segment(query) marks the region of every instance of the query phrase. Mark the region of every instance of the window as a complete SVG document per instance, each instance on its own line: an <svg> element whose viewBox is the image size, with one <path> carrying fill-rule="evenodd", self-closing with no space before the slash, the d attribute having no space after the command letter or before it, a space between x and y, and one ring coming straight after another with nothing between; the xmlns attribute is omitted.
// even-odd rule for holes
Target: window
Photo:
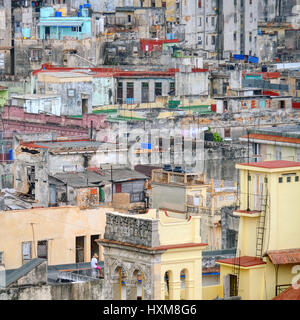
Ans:
<svg viewBox="0 0 300 320"><path fill-rule="evenodd" d="M155 96L162 96L162 83L160 82L156 82L155 85Z"/></svg>
<svg viewBox="0 0 300 320"><path fill-rule="evenodd" d="M231 129L229 128L225 128L224 131L224 137L226 138L230 138L231 136Z"/></svg>
<svg viewBox="0 0 300 320"><path fill-rule="evenodd" d="M251 176L252 175L248 174L248 181L251 181Z"/></svg>
<svg viewBox="0 0 300 320"><path fill-rule="evenodd" d="M85 236L80 236L75 238L76 255L75 259L77 264L78 263L84 262L85 252Z"/></svg>
<svg viewBox="0 0 300 320"><path fill-rule="evenodd" d="M250 23L253 23L253 13L251 11L250 16Z"/></svg>
<svg viewBox="0 0 300 320"><path fill-rule="evenodd" d="M123 84L122 82L118 82L117 87L117 102L118 104L122 104L123 102Z"/></svg>
<svg viewBox="0 0 300 320"><path fill-rule="evenodd" d="M41 240L43 241L38 241L37 248L37 257L40 258L44 259L48 259L48 241L46 240Z"/></svg>
<svg viewBox="0 0 300 320"><path fill-rule="evenodd" d="M175 94L175 82L170 82L170 90L169 95L174 96Z"/></svg>
<svg viewBox="0 0 300 320"><path fill-rule="evenodd" d="M287 177L287 182L291 182L291 177Z"/></svg>
<svg viewBox="0 0 300 320"><path fill-rule="evenodd" d="M199 20L198 25L199 26L201 27L202 25L202 17L199 17L199 18L198 22Z"/></svg>
<svg viewBox="0 0 300 320"><path fill-rule="evenodd" d="M282 157L281 148L280 146L277 146L275 150L275 154L276 152L275 157L276 155L276 160L281 160Z"/></svg>
<svg viewBox="0 0 300 320"><path fill-rule="evenodd" d="M134 83L132 82L128 82L127 85L127 98L132 98L130 99L134 98Z"/></svg>
<svg viewBox="0 0 300 320"><path fill-rule="evenodd" d="M283 178L281 176L279 179L279 183L282 183L283 182Z"/></svg>
<svg viewBox="0 0 300 320"><path fill-rule="evenodd" d="M299 182L299 176L296 176L295 178L295 182Z"/></svg>
<svg viewBox="0 0 300 320"><path fill-rule="evenodd" d="M252 42L252 32L250 32L249 35L249 41Z"/></svg>
<svg viewBox="0 0 300 320"><path fill-rule="evenodd" d="M237 33L235 31L233 35L233 40L236 41L237 39Z"/></svg>
<svg viewBox="0 0 300 320"><path fill-rule="evenodd" d="M68 89L67 93L68 95L68 97L74 97L75 95L75 89Z"/></svg>
<svg viewBox="0 0 300 320"><path fill-rule="evenodd" d="M214 45L215 45L216 41L216 37L214 36L212 36L211 39L211 44Z"/></svg>
<svg viewBox="0 0 300 320"><path fill-rule="evenodd" d="M115 193L121 193L122 191L122 185L119 183L115 185Z"/></svg>

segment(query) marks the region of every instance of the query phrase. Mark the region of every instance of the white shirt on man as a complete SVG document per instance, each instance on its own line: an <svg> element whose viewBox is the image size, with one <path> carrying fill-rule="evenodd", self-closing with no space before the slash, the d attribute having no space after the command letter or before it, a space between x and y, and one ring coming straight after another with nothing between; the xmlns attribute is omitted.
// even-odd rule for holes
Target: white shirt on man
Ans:
<svg viewBox="0 0 300 320"><path fill-rule="evenodd" d="M96 270L98 261L97 259L93 257L91 261L91 268L95 268Z"/></svg>

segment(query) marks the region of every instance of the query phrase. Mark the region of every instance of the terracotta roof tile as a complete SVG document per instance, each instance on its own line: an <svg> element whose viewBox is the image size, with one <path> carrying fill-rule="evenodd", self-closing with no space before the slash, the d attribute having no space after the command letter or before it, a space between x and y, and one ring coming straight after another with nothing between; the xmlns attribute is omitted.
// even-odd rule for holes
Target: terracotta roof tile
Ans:
<svg viewBox="0 0 300 320"><path fill-rule="evenodd" d="M295 248L297 249L288 249L284 250L268 251L267 253L269 257L273 264L277 265L280 264L291 264L300 263L300 248Z"/></svg>
<svg viewBox="0 0 300 320"><path fill-rule="evenodd" d="M248 256L243 256L239 258L231 258L215 261L218 263L223 263L233 265L239 265L242 267L248 267L265 264L267 263L265 262L260 258Z"/></svg>
<svg viewBox="0 0 300 320"><path fill-rule="evenodd" d="M240 165L256 167L270 169L276 169L294 167L300 167L300 162L289 161L281 160L276 160L272 161L255 162L247 163L242 163L238 165Z"/></svg>
<svg viewBox="0 0 300 320"><path fill-rule="evenodd" d="M274 135L261 134L257 134L251 133L253 134L249 134L249 139L263 140L272 141L282 142L291 143L300 144L300 138L296 138L286 137ZM248 139L248 135L245 135L240 138Z"/></svg>
<svg viewBox="0 0 300 320"><path fill-rule="evenodd" d="M299 287L298 289L294 289L293 286L290 287L284 291L274 298L272 299L275 300L300 300L300 279L297 283L297 287Z"/></svg>

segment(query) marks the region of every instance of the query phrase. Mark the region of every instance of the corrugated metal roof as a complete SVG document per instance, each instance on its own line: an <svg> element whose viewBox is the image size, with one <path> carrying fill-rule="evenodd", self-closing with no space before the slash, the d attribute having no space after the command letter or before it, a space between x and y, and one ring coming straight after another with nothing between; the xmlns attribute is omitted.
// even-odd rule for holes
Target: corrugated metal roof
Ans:
<svg viewBox="0 0 300 320"><path fill-rule="evenodd" d="M145 175L138 172L137 171L124 168L125 169L113 169L112 172L112 180L115 182L120 182L132 180L143 179L147 179L147 177ZM102 171L103 175L103 180L110 181L111 179L111 170L104 170Z"/></svg>
<svg viewBox="0 0 300 320"><path fill-rule="evenodd" d="M88 171L87 173L83 172L64 172L55 174L54 177L59 180L63 182L63 183L76 188L85 187L90 186L88 187L93 187L100 186L105 184L103 176L97 173L92 171Z"/></svg>
<svg viewBox="0 0 300 320"><path fill-rule="evenodd" d="M283 264L293 264L300 263L300 248L295 248L297 249L289 249L272 251L268 251L267 254L272 262L272 263L276 265Z"/></svg>

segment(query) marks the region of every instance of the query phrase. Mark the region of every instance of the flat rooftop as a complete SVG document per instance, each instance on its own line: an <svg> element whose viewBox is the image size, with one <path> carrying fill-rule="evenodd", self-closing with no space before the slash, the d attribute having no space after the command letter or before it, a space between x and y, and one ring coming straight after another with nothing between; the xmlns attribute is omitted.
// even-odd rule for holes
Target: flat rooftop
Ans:
<svg viewBox="0 0 300 320"><path fill-rule="evenodd" d="M251 130L250 133L257 133L269 135L275 135L287 137L291 137L300 138L300 125L285 125L287 126L271 127L267 127L260 129Z"/></svg>

